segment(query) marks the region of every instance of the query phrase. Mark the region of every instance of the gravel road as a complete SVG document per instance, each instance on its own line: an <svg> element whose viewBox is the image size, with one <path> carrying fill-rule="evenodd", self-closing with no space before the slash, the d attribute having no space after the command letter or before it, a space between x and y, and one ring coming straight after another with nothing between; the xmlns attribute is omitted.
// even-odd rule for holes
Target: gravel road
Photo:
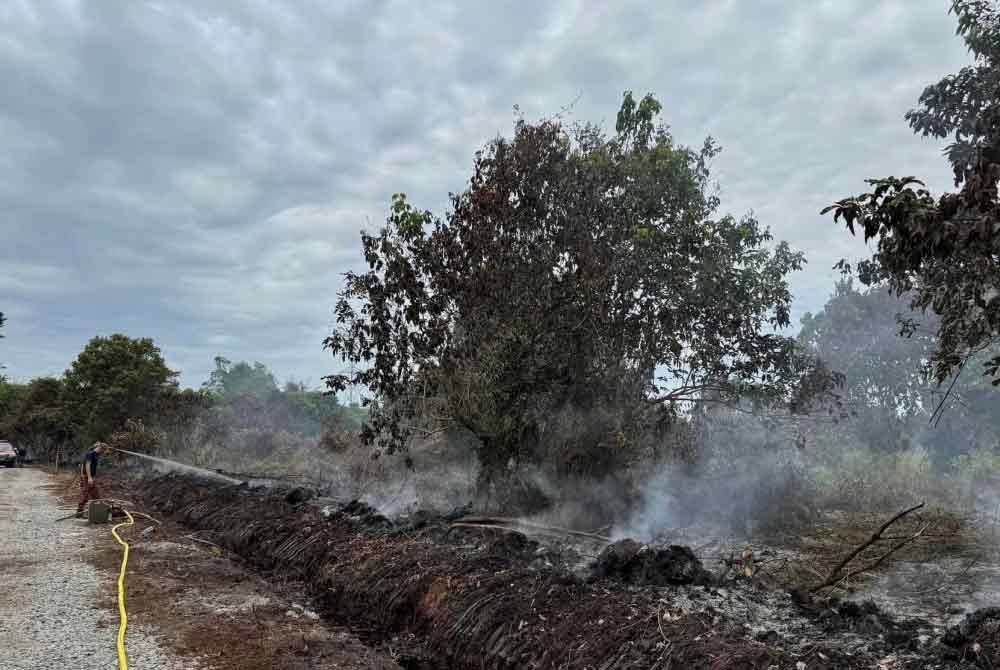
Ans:
<svg viewBox="0 0 1000 670"><path fill-rule="evenodd" d="M99 607L99 591L110 588L115 576L100 573L86 561L98 543L113 542L108 527L94 527L81 520L54 521L70 512L60 509L52 479L43 471L31 468L7 469L0 469L0 670L111 670L117 667L116 640L118 621L117 611ZM132 670L184 670L191 667L171 658L157 646L155 640L130 626L127 631L126 647Z"/></svg>

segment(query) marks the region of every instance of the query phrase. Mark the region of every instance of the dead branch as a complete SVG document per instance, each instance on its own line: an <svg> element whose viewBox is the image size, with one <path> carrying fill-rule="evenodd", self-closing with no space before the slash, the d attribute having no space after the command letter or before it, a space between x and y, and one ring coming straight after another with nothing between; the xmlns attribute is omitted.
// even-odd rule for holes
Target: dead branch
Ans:
<svg viewBox="0 0 1000 670"><path fill-rule="evenodd" d="M874 570L887 558L906 545L922 536L924 532L931 524L926 524L921 529L911 536L901 541L892 547L885 553L869 565L852 571L846 574L842 579L838 580L839 584L858 574Z"/></svg>
<svg viewBox="0 0 1000 670"><path fill-rule="evenodd" d="M869 566L854 571L841 577L841 571L857 556L875 543L883 539L882 534L892 525L907 515L924 507L924 502L898 513L887 521L874 532L870 538L856 548L835 567L824 581L809 591L814 593L824 588L835 585L854 575L876 568L891 554L921 536L927 527L927 525L915 534L904 539L895 545L886 553Z"/></svg>
<svg viewBox="0 0 1000 670"><path fill-rule="evenodd" d="M192 541L208 545L216 548L221 551L225 551L225 548L213 542L196 537L192 534L183 536L183 537Z"/></svg>
<svg viewBox="0 0 1000 670"><path fill-rule="evenodd" d="M162 522L145 513L132 510L129 510L132 515L141 517L146 519L158 525L162 525Z"/></svg>

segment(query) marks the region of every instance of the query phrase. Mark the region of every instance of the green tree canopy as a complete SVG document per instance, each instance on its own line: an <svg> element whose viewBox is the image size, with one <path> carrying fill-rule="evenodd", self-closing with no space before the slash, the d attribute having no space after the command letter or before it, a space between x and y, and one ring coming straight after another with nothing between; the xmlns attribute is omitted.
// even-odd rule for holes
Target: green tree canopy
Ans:
<svg viewBox="0 0 1000 670"><path fill-rule="evenodd" d="M887 286L876 286L860 292L849 278L836 283L834 293L819 313L803 315L799 342L845 376L844 399L848 407L858 409L871 407L905 416L911 416L927 409L929 387L927 376L921 368L933 351L938 322L934 314L927 314L917 327L915 320L920 315L911 311L907 302L895 296ZM909 321L914 325L907 338L900 335L900 319Z"/></svg>
<svg viewBox="0 0 1000 670"><path fill-rule="evenodd" d="M965 376L946 389L936 383L925 364L934 351L939 321L933 311L923 314L911 311L908 296L897 297L887 285L878 285L859 291L849 278L838 282L833 294L819 313L804 315L799 337L801 344L844 375L843 410L836 418L849 420L833 428L819 423L808 431L827 444L853 443L866 445L875 450L896 450L919 444L929 449L934 457L942 462L977 445L994 444L1000 432L1000 413L983 377ZM906 336L900 336L900 323L908 324Z"/></svg>
<svg viewBox="0 0 1000 670"><path fill-rule="evenodd" d="M35 379L23 387L18 396L16 406L9 411L0 431L21 446L29 447L36 456L48 456L57 447L71 438L75 431L75 423L71 413L67 407L65 389L62 381L56 378L47 377Z"/></svg>
<svg viewBox="0 0 1000 670"><path fill-rule="evenodd" d="M251 363L243 361L235 363L219 355L215 360L215 367L209 379L203 386L203 391L216 400L216 412L225 423L235 428L251 428L288 431L311 435L316 435L321 431L324 419L339 414L340 407L335 395L316 390L309 390L305 382L292 380L285 382L283 389L279 389L273 373L264 365L258 362Z"/></svg>
<svg viewBox="0 0 1000 670"><path fill-rule="evenodd" d="M154 414L148 421L150 425L168 434L182 431L184 427L190 425L205 413L212 408L214 399L206 390L181 389L175 386L166 386L156 399Z"/></svg>
<svg viewBox="0 0 1000 670"><path fill-rule="evenodd" d="M394 197L387 224L377 235L361 234L368 272L348 275L336 307L338 326L324 343L338 358L361 365L357 373L326 378L334 391L356 383L376 394L365 439L391 450L402 447L412 433L457 423L482 438L481 460L488 470L533 453L549 415L561 408L615 407L614 419L600 428L627 434L655 410L710 394L729 399L754 391L773 397L786 395L809 365L797 353L794 340L772 333L789 322L790 295L785 277L804 261L751 217L720 216L708 165L718 149L709 138L698 151L677 144L666 126L655 122L661 105L650 95L638 102L626 92L613 136L592 125L567 128L557 119L534 124L517 122L513 139L498 138L477 154L469 188L452 198L452 209L444 220L413 208L401 194Z"/></svg>
<svg viewBox="0 0 1000 670"><path fill-rule="evenodd" d="M822 211L833 211L835 220L843 220L852 234L860 226L866 239L877 240L877 252L858 266L860 279L868 285L885 281L896 295L910 294L914 310L932 310L940 315L937 343L930 360L939 383L964 366L967 361L993 346L1000 335L1000 206L997 187L1000 176L1000 20L995 3L984 0L955 0L951 6L958 19L958 30L975 59L974 64L927 87L920 97L918 107L905 115L914 132L937 138L953 138L945 153L953 169L956 191L935 198L916 177L868 179L872 191L840 201ZM1000 384L1000 355L989 358L985 373L996 375L993 384Z"/></svg>
<svg viewBox="0 0 1000 670"><path fill-rule="evenodd" d="M250 363L245 361L241 361L234 364L229 360L221 356L214 358L215 368L212 372L208 381L202 387L218 398L229 400L246 396L263 399L278 391L278 386L274 376L265 365L259 362Z"/></svg>
<svg viewBox="0 0 1000 670"><path fill-rule="evenodd" d="M28 391L28 386L25 384L14 383L0 379L0 437L6 435L9 431L15 414Z"/></svg>
<svg viewBox="0 0 1000 670"><path fill-rule="evenodd" d="M175 388L177 373L167 367L159 349L150 338L133 339L122 334L115 334L108 337L96 336L86 346L64 375L67 405L80 430L79 437L84 441L106 438L113 432L123 427L126 419L150 420L165 389Z"/></svg>

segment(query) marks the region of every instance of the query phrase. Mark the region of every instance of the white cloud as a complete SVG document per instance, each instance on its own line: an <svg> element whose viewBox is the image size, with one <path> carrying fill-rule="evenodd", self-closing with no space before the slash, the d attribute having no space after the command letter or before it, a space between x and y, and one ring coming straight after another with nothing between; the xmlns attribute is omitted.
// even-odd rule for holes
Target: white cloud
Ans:
<svg viewBox="0 0 1000 670"><path fill-rule="evenodd" d="M948 186L948 173L937 145L914 138L901 118L925 85L958 68L968 57L940 0L795 3L682 2L597 4L566 0L520 5L292 0L103 3L28 1L0 4L0 309L12 315L0 358L20 377L63 369L90 336L118 327L155 338L189 385L207 377L213 355L262 360L283 376L317 379L335 368L321 347L343 271L361 265L357 231L382 224L392 192L405 191L416 205L443 213L448 193L464 187L475 151L499 132L509 132L516 103L529 119L552 115L579 96L571 118L612 124L623 89L656 92L678 140L695 146L710 133L725 147L715 166L727 212L753 210L774 232L809 253L810 267L793 281L800 311L818 309L830 291L833 261L859 253L861 244L817 212L824 204L862 189L864 177L903 172L928 176L936 187Z"/></svg>

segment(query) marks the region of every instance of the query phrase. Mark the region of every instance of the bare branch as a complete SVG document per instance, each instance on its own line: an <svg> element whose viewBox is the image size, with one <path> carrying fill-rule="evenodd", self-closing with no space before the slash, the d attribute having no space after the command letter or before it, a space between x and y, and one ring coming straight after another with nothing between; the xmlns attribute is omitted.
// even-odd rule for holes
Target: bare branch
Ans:
<svg viewBox="0 0 1000 670"><path fill-rule="evenodd" d="M813 593L827 587L833 586L847 578L856 574L873 569L883 562L888 556L918 537L926 530L926 526L915 535L905 538L872 564L864 568L859 569L842 576L841 571L855 558L874 543L886 539L881 536L890 526L909 514L924 507L925 503L921 503L898 513L887 521L873 533L869 539L856 548L835 567L824 581L809 591Z"/></svg>

